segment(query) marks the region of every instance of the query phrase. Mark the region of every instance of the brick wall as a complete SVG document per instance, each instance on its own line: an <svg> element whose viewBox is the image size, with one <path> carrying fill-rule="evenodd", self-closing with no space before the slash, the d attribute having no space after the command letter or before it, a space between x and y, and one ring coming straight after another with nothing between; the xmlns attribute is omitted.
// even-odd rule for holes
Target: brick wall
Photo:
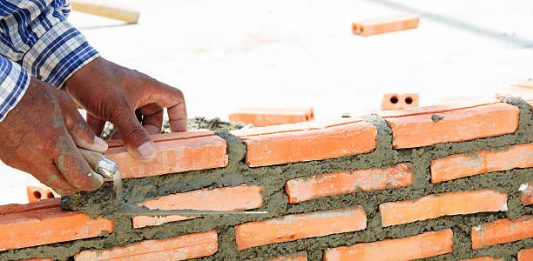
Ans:
<svg viewBox="0 0 533 261"><path fill-rule="evenodd" d="M371 115L356 119L337 119L215 133L200 131L153 136L159 154L155 161L147 164L134 161L119 142L111 142L108 155L119 163L124 177L126 202L154 209L266 210L270 213L262 215L134 217L113 214L112 192L110 183L94 193L82 193L66 198L45 200L26 205L0 205L0 260L31 258L89 260L179 260L187 259L224 260L405 260L429 258L436 260L532 260L533 256L533 100L525 101L518 98L506 98L505 100L420 108Z"/></svg>

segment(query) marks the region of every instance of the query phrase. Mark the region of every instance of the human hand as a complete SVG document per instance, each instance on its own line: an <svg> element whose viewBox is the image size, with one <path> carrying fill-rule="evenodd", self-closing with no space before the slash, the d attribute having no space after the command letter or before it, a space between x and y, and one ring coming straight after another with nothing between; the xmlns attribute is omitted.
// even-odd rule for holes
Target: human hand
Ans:
<svg viewBox="0 0 533 261"><path fill-rule="evenodd" d="M184 97L180 90L173 88L137 71L128 69L98 57L78 71L65 83L64 90L82 107L87 110L87 122L98 136L102 131L106 121L113 123L118 129L129 152L141 160L148 161L155 157L156 151L149 135L161 132L164 108L167 108L171 131L187 131L187 118ZM140 123L136 112L142 117Z"/></svg>
<svg viewBox="0 0 533 261"><path fill-rule="evenodd" d="M98 189L104 182L103 178L92 170L80 153L78 147L99 152L107 151L107 144L95 135L78 112L76 106L66 93L49 86L38 80L32 78L28 89L17 105L0 124L0 159L8 165L31 174L40 181L62 195L68 195L81 190L90 191Z"/></svg>

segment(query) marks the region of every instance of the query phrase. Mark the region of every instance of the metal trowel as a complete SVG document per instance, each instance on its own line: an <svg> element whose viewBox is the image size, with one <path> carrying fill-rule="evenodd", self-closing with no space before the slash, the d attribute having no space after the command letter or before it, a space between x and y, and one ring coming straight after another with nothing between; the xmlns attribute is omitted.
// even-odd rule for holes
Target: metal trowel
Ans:
<svg viewBox="0 0 533 261"><path fill-rule="evenodd" d="M178 210L160 210L158 209L154 210L143 207L125 203L122 197L123 186L120 172L116 163L101 153L80 149L80 152L95 172L101 175L105 178L112 180L115 193L115 200L118 206L117 210L114 212L117 214L130 215L135 216L139 215L146 216L157 216L180 215L229 215L268 214L268 211L229 211L207 210L180 209Z"/></svg>

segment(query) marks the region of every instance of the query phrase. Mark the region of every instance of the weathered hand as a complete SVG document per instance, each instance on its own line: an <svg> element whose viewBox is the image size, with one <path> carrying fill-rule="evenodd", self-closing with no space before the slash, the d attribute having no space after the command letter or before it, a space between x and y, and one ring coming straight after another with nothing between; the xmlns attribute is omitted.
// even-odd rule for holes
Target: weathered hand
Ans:
<svg viewBox="0 0 533 261"><path fill-rule="evenodd" d="M187 118L185 104L182 92L139 72L125 68L101 58L97 58L75 73L66 83L64 88L77 103L88 111L87 120L88 124L92 127L95 133L100 134L106 121L113 123L118 129L129 151L138 158L145 161L153 159L155 155L155 149L149 135L159 133L162 127L164 107L167 109L171 131L187 131ZM135 112L141 115L140 123Z"/></svg>
<svg viewBox="0 0 533 261"><path fill-rule="evenodd" d="M104 152L107 148L107 144L95 135L78 112L74 103L66 94L47 85L36 79L32 79L26 92L18 104L6 117L0 124L0 159L8 165L29 173L62 195L67 195L80 190L92 191L98 189L103 183L103 178L92 170L79 152L78 147L100 152Z"/></svg>

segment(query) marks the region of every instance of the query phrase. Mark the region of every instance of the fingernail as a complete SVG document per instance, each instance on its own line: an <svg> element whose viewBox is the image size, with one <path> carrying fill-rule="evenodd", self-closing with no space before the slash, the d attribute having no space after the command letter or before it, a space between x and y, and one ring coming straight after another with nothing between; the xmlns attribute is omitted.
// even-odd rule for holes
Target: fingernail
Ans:
<svg viewBox="0 0 533 261"><path fill-rule="evenodd" d="M155 158L156 153L154 145L151 141L149 141L144 143L137 148L137 151L143 160L151 160L154 158Z"/></svg>
<svg viewBox="0 0 533 261"><path fill-rule="evenodd" d="M93 143L96 148L99 152L104 152L108 149L108 145L105 141L100 138L96 136L95 135L94 141Z"/></svg>

